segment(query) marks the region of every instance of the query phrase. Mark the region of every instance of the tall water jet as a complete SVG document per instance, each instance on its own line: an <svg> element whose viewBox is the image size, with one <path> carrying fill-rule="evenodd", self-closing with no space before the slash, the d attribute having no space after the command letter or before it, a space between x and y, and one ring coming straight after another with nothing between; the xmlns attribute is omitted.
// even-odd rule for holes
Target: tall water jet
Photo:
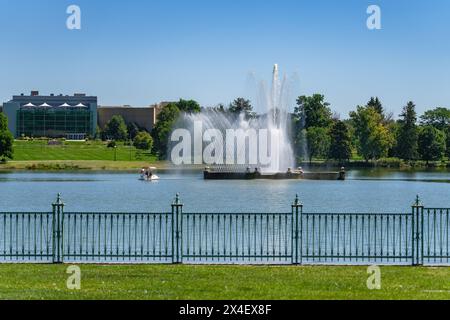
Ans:
<svg viewBox="0 0 450 320"><path fill-rule="evenodd" d="M280 81L279 74L278 64L275 64L273 69L271 90L267 105L268 122L267 124L270 131L275 133L277 140L272 142L278 145L278 155L272 155L272 162L270 166L264 169L264 171L272 173L277 172L285 172L288 168L292 168L295 164L295 162L292 145L289 133L289 122L290 118L289 111L289 107L286 102L284 89L286 84L286 76L284 76L283 81Z"/></svg>

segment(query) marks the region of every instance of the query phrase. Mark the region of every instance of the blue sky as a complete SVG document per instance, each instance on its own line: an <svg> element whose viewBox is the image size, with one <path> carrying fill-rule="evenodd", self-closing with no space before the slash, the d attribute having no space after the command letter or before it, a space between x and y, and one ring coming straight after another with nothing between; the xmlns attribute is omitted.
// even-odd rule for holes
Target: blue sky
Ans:
<svg viewBox="0 0 450 320"><path fill-rule="evenodd" d="M130 104L140 106L164 100L175 100L181 97L195 99L207 106L229 102L238 96L252 97L247 75L254 73L260 78L269 80L273 64L278 63L282 71L299 76L295 95L323 92L334 109L344 117L358 104L363 104L372 96L379 96L387 109L397 115L409 99L415 101L419 111L438 106L450 106L450 0L417 1L401 0L342 0L285 0L163 0L159 1L145 0L114 1L94 0L0 0L0 100L7 101L13 95L37 89L44 93L64 93L83 92L99 96L99 104L110 105ZM82 13L82 30L72 32L66 28L66 8L71 4L80 5ZM371 31L366 28L366 10L369 4L378 4L382 11L382 30Z"/></svg>

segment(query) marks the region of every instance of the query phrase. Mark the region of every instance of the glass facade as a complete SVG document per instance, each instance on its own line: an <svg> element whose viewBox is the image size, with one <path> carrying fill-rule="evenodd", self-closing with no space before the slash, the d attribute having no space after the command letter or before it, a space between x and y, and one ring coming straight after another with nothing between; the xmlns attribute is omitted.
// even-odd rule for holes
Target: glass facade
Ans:
<svg viewBox="0 0 450 320"><path fill-rule="evenodd" d="M94 116L92 111L88 108L78 108L74 107L66 108L30 108L22 107L17 111L16 136L37 137L64 137L68 138L76 136L77 138L90 136L94 129L92 125L94 122Z"/></svg>

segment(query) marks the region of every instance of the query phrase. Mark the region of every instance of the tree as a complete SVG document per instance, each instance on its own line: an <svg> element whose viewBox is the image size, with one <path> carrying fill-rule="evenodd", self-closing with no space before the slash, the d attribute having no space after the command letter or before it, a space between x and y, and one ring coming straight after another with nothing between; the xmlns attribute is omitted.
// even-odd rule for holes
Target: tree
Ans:
<svg viewBox="0 0 450 320"><path fill-rule="evenodd" d="M386 125L388 125L393 122L393 114L391 113L387 114L379 98L377 97L371 97L371 98L367 104L367 107L372 107L376 112L380 114L382 118L382 122Z"/></svg>
<svg viewBox="0 0 450 320"><path fill-rule="evenodd" d="M8 120L6 116L3 112L0 112L0 132L2 132L8 130Z"/></svg>
<svg viewBox="0 0 450 320"><path fill-rule="evenodd" d="M134 138L138 135L139 131L140 131L138 126L133 122L131 122L127 124L127 130L129 139L134 140Z"/></svg>
<svg viewBox="0 0 450 320"><path fill-rule="evenodd" d="M421 115L421 123L426 126L432 126L439 130L443 131L446 135L446 151L448 157L450 157L450 109L442 107L439 107L432 110L426 111L422 117Z"/></svg>
<svg viewBox="0 0 450 320"><path fill-rule="evenodd" d="M152 149L153 145L153 140L150 134L144 131L141 131L135 136L133 144L137 149L144 150L148 150Z"/></svg>
<svg viewBox="0 0 450 320"><path fill-rule="evenodd" d="M450 126L448 127L447 128L445 132L446 136L446 154L449 159L450 157Z"/></svg>
<svg viewBox="0 0 450 320"><path fill-rule="evenodd" d="M315 94L312 96L300 96L297 100L297 106L294 111L294 118L296 122L297 131L303 129L308 129L311 127L320 127L322 128L331 126L332 120L332 113L329 107L329 103L325 102L325 97L320 94Z"/></svg>
<svg viewBox="0 0 450 320"><path fill-rule="evenodd" d="M8 120L6 116L2 113L0 113L0 158L3 162L7 159L13 159L13 146L14 138L8 128Z"/></svg>
<svg viewBox="0 0 450 320"><path fill-rule="evenodd" d="M172 130L173 125L180 115L180 111L176 103L170 103L163 108L157 117L157 122L155 126L152 131L152 136L154 141L153 150L158 153L160 158L164 159L167 154L167 150L168 146L169 136Z"/></svg>
<svg viewBox="0 0 450 320"><path fill-rule="evenodd" d="M311 127L306 131L307 138L308 154L310 164L312 161L313 157L327 157L330 144L330 139L328 133L328 129L320 127Z"/></svg>
<svg viewBox="0 0 450 320"><path fill-rule="evenodd" d="M384 112L385 112L381 102L378 97L371 97L371 98L367 105L369 107L371 107L383 117L384 117Z"/></svg>
<svg viewBox="0 0 450 320"><path fill-rule="evenodd" d="M401 119L398 120L398 124L396 154L399 158L406 160L412 160L416 158L418 153L418 129L416 124L417 120L417 115L415 109L415 105L413 102L409 102L403 109L403 111L400 115Z"/></svg>
<svg viewBox="0 0 450 320"><path fill-rule="evenodd" d="M427 164L431 161L441 160L443 156L446 149L446 140L444 132L441 131L432 126L425 126L420 129L418 140L419 152L422 160L426 160Z"/></svg>
<svg viewBox="0 0 450 320"><path fill-rule="evenodd" d="M201 112L201 108L198 102L197 102L193 100L186 100L180 99L176 104L177 108L181 111L187 113L197 113Z"/></svg>
<svg viewBox="0 0 450 320"><path fill-rule="evenodd" d="M450 125L450 109L440 107L432 110L426 111L422 117L421 115L421 123L426 126L432 126L440 130L447 130L447 129Z"/></svg>
<svg viewBox="0 0 450 320"><path fill-rule="evenodd" d="M344 122L340 121L335 121L333 125L330 130L330 139L329 158L337 160L342 164L344 160L349 160L351 157L351 137L348 128Z"/></svg>
<svg viewBox="0 0 450 320"><path fill-rule="evenodd" d="M307 131L308 130L304 129L302 130L298 130L295 135L295 150L296 156L301 158L303 161L309 160L308 157L308 146L307 135Z"/></svg>
<svg viewBox="0 0 450 320"><path fill-rule="evenodd" d="M111 119L106 125L103 131L103 137L106 139L118 141L124 141L127 139L128 135L127 131L127 127L124 120L122 116L116 115L111 118Z"/></svg>
<svg viewBox="0 0 450 320"><path fill-rule="evenodd" d="M388 128L384 125L382 116L372 107L364 107L358 106L356 111L349 113L354 126L357 139L357 143L359 154L367 161L387 156L389 150L395 142L392 134Z"/></svg>
<svg viewBox="0 0 450 320"><path fill-rule="evenodd" d="M234 114L239 115L243 113L247 117L252 117L256 114L253 113L253 108L250 101L243 98L236 98L230 105L228 110L229 112Z"/></svg>

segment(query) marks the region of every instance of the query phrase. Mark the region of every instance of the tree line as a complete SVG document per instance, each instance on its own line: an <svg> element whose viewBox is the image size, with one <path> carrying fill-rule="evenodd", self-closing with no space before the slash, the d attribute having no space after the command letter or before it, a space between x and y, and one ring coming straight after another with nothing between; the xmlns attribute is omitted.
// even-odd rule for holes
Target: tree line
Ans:
<svg viewBox="0 0 450 320"><path fill-rule="evenodd" d="M324 95L316 94L309 96L298 96L292 117L291 133L296 156L300 161L331 160L344 164L351 160L375 161L385 158L395 158L410 162L420 160L428 164L433 161L440 161L450 158L450 109L440 107L429 110L419 117L417 113L415 104L411 101L404 106L397 120L386 112L379 98L373 97L364 105L358 105L355 110L351 111L348 118L341 120L338 114L333 112ZM248 99L238 98L227 106L221 105L211 108L203 108L194 100L181 100L166 105L157 116L157 121L153 130L149 132L133 123L126 123L121 116L114 116L104 128L97 128L96 138L109 141L112 147L117 140L131 143L137 148L151 151L164 160L167 156L168 142L174 125L181 113L197 113L205 109L214 109L221 112L237 115L244 113L246 117L258 117ZM0 161L13 158L13 137L9 131L6 116L0 112Z"/></svg>
<svg viewBox="0 0 450 320"><path fill-rule="evenodd" d="M324 95L316 94L310 96L299 96L292 116L292 124L291 128L295 153L299 160L310 161L315 159L326 160L332 160L344 164L351 160L375 161L384 158L396 158L407 161L424 160L427 164L431 161L439 161L450 156L450 109L440 107L427 111L419 118L417 114L415 104L410 101L403 108L396 121L392 115L386 112L379 98L373 97L364 105L357 106L355 110L350 113L347 119L341 120L338 114L333 112L330 106L326 101ZM195 100L182 100L165 106L157 117L157 122L151 134L154 141L153 150L162 158L166 158L168 140L174 124L182 112L189 113L200 112L204 109L215 109L226 113L237 114L243 113L248 117L258 117L254 112L250 101L243 98L237 98L227 106L221 105L211 108L202 108Z"/></svg>
<svg viewBox="0 0 450 320"><path fill-rule="evenodd" d="M310 96L302 96L298 98L296 108L293 116L296 152L299 157L303 158L307 157L310 162L315 158L330 160L336 160L343 163L353 159L361 158L367 162L389 157L409 161L422 160L429 164L430 161L440 161L450 156L450 109L440 107L427 111L418 119L415 103L411 101L406 104L399 115L398 120L394 120L392 114L387 114L379 98L374 97L370 99L366 105L358 106L349 115L349 119L341 120L332 111L324 96L320 94Z"/></svg>

